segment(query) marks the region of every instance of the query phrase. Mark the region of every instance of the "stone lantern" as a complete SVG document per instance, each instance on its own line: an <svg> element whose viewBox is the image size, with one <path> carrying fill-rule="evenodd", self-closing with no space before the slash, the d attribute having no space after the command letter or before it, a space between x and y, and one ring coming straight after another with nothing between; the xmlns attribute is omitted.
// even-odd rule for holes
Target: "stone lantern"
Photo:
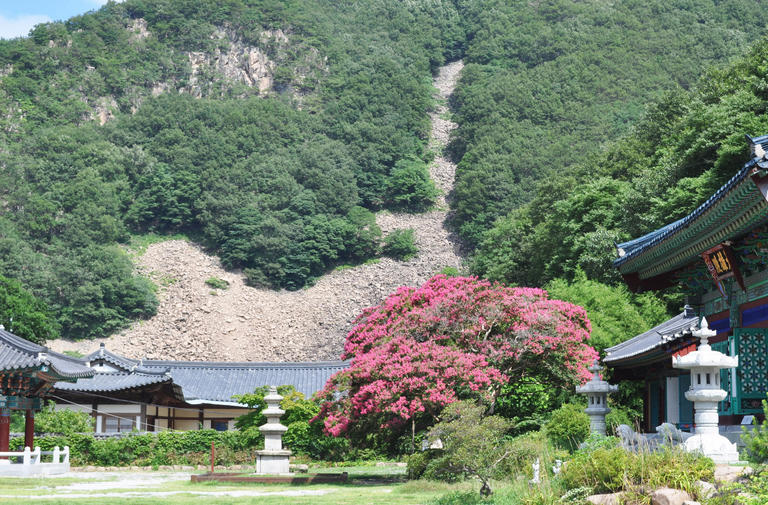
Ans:
<svg viewBox="0 0 768 505"><path fill-rule="evenodd" d="M590 416L590 432L605 435L606 429L605 416L609 413L611 409L607 407L607 395L618 391L618 385L611 385L607 382L601 379L599 373L603 368L598 363L597 358L594 363L589 369L593 374L592 379L582 386L576 387L576 392L587 396L588 405L585 411Z"/></svg>
<svg viewBox="0 0 768 505"><path fill-rule="evenodd" d="M738 461L739 457L736 446L718 432L718 403L726 398L727 392L720 388L720 370L738 367L738 356L730 357L720 352L713 351L708 343L708 339L716 335L716 331L709 329L707 321L703 317L699 329L692 332L693 336L701 338L701 342L697 350L686 355L673 358L673 368L690 370L691 384L690 389L685 393L685 397L694 404L695 435L684 441L685 449L690 452L700 451L717 463L729 463Z"/></svg>
<svg viewBox="0 0 768 505"><path fill-rule="evenodd" d="M280 418L285 412L279 406L283 397L278 394L275 386L271 386L269 392L264 398L267 406L261 413L267 418L267 423L258 428L264 435L264 450L256 450L257 456L256 474L289 474L289 458L292 451L283 449L282 444L282 436L288 428L280 423Z"/></svg>

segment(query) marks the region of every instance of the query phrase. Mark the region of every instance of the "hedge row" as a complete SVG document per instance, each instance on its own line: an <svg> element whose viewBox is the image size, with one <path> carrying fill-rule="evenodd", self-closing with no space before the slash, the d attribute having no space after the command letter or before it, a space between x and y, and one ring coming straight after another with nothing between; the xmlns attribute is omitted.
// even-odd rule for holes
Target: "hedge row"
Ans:
<svg viewBox="0 0 768 505"><path fill-rule="evenodd" d="M237 431L218 432L212 429L181 432L138 433L119 438L96 439L92 434L51 435L36 438L35 445L46 451L52 450L54 446L70 446L70 461L73 466L125 466L194 465L206 465L210 463L210 455L211 441L216 445L215 465L249 464L255 462L254 449L254 441L249 433ZM23 450L23 438L16 438L11 440L11 451Z"/></svg>

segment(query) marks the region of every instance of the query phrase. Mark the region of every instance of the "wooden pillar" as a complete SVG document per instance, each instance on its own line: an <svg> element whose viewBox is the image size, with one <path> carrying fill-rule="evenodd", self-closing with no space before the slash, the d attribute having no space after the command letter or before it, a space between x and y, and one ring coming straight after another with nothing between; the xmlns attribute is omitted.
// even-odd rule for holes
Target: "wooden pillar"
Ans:
<svg viewBox="0 0 768 505"><path fill-rule="evenodd" d="M0 408L0 452L9 452L10 421L10 409L6 408ZM7 459L7 457L3 457L2 459Z"/></svg>
<svg viewBox="0 0 768 505"><path fill-rule="evenodd" d="M25 413L25 441L24 443L25 447L28 447L33 450L34 448L34 410L28 409Z"/></svg>

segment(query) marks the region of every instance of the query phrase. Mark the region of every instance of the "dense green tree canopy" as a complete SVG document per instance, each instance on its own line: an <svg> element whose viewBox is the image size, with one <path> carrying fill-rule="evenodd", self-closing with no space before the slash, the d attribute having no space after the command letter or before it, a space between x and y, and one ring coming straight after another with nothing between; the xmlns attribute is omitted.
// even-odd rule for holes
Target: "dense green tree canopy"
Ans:
<svg viewBox="0 0 768 505"><path fill-rule="evenodd" d="M459 126L452 148L459 161L454 203L455 224L463 237L476 247L482 240L482 234L497 220L531 199L539 182L567 176L603 143L621 136L642 114L645 103L676 87L689 88L707 66L735 57L763 33L768 17L768 12L755 0L633 0L620 2L551 0L536 1L464 0L458 3L469 34L465 60L466 66L454 98Z"/></svg>
<svg viewBox="0 0 768 505"><path fill-rule="evenodd" d="M611 262L615 256L614 243L638 237L686 215L702 203L739 170L751 155L743 134L758 135L768 133L767 97L768 75L764 62L768 56L768 39L760 39L744 56L725 68L709 70L692 90L670 92L649 107L645 117L625 135L605 147L603 151L574 168L566 179L541 184L532 202L500 219L484 235L473 264L476 273L512 283L527 283L534 274L544 283L560 276L572 280L580 267L589 279L613 284L619 280Z"/></svg>
<svg viewBox="0 0 768 505"><path fill-rule="evenodd" d="M6 330L33 342L43 344L48 339L58 336L58 325L47 306L40 300L24 289L18 281L0 276L0 322Z"/></svg>

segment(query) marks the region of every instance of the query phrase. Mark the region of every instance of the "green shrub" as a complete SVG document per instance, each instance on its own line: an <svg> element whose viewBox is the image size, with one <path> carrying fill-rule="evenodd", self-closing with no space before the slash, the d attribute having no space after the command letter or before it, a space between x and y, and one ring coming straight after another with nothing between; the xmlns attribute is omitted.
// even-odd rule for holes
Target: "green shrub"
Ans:
<svg viewBox="0 0 768 505"><path fill-rule="evenodd" d="M646 487L650 488L669 487L684 490L694 495L697 491L695 484L698 480L711 481L714 476L714 464L711 459L698 454L689 453L680 448L665 448L652 452L633 453L615 445L616 441L611 437L607 437L589 447L577 452L572 460L562 469L561 478L567 489L589 487L600 493L605 493Z"/></svg>
<svg viewBox="0 0 768 505"><path fill-rule="evenodd" d="M212 288L224 290L228 288L230 284L227 280L215 277L211 277L204 282Z"/></svg>
<svg viewBox="0 0 768 505"><path fill-rule="evenodd" d="M700 454L687 452L681 447L665 448L650 453L644 452L635 455L639 469L640 477L638 483L654 488L667 487L685 490L694 496L697 491L696 482L700 480L713 482L715 465L711 459Z"/></svg>
<svg viewBox="0 0 768 505"><path fill-rule="evenodd" d="M631 482L635 479L631 474L634 470L632 463L633 455L621 447L606 448L602 447L592 451L579 454L564 467L561 473L561 477L568 489L583 487L590 487L599 493L609 493L623 489L626 483Z"/></svg>
<svg viewBox="0 0 768 505"><path fill-rule="evenodd" d="M590 426L589 418L583 410L582 406L571 404L565 404L553 412L549 420L544 427L544 431L547 436L553 443L557 447L571 451L575 450L581 442L585 440L589 434Z"/></svg>
<svg viewBox="0 0 768 505"><path fill-rule="evenodd" d="M399 160L393 168L386 187L387 201L390 208L415 211L424 211L430 207L439 193L430 177L427 166L423 161L413 158Z"/></svg>
<svg viewBox="0 0 768 505"><path fill-rule="evenodd" d="M768 461L768 421L764 420L760 423L756 423L751 431L746 429L746 427L742 427L742 435L741 440L745 445L745 452L748 460L755 463L763 463ZM762 402L764 415L765 413L768 420L768 403L765 399Z"/></svg>
<svg viewBox="0 0 768 505"><path fill-rule="evenodd" d="M567 459L569 455L567 451L553 447L550 441L542 431L531 431L512 439L508 447L511 452L509 458L507 459L503 470L505 474L510 475L524 474L527 478L531 478L533 473L532 464L538 459L542 469L551 468L554 464L556 459L563 461Z"/></svg>
<svg viewBox="0 0 768 505"><path fill-rule="evenodd" d="M433 462L427 464L424 474L426 478L430 478L432 465L439 465L440 472L447 478L460 478L465 476L477 479L482 483L480 493L485 496L491 495L490 481L505 476L508 462L512 453L511 443L508 439L508 433L512 426L512 422L500 416L494 415L486 416L484 406L466 400L454 403L445 407L441 415L442 420L429 431L429 440L441 439L444 446L444 455Z"/></svg>
<svg viewBox="0 0 768 505"><path fill-rule="evenodd" d="M469 491L456 491L446 495L445 495L431 502L434 505L476 505L480 503L484 503L485 501L481 496L476 493Z"/></svg>
<svg viewBox="0 0 768 505"><path fill-rule="evenodd" d="M296 421L288 424L288 429L283 437L283 441L284 445L298 455L305 455L315 460L334 461L342 461L349 453L349 442L346 438L340 437L334 437L326 435L322 432L322 423L317 422L312 424L306 421Z"/></svg>
<svg viewBox="0 0 768 505"><path fill-rule="evenodd" d="M74 433L90 432L93 428L94 424L94 419L87 412L77 412L69 409L55 410L55 403L49 402L35 417L35 432L40 433L59 434L68 435Z"/></svg>
<svg viewBox="0 0 768 505"><path fill-rule="evenodd" d="M616 429L619 425L623 424L631 426L635 426L638 420L636 411L613 404L615 405L611 405L611 411L606 416L606 432L612 435L616 433Z"/></svg>
<svg viewBox="0 0 768 505"><path fill-rule="evenodd" d="M441 269L439 273L447 276L448 277L457 277L462 275L458 268L449 266L442 269Z"/></svg>
<svg viewBox="0 0 768 505"><path fill-rule="evenodd" d="M461 480L466 476L461 472L457 472L450 467L451 462L450 458L442 449L428 449L428 450L415 453L408 458L408 475L409 479L422 479L446 482L455 482Z"/></svg>
<svg viewBox="0 0 768 505"><path fill-rule="evenodd" d="M222 465L253 463L252 439L249 434L238 431L220 432L213 430L196 430L198 431L176 432L167 431L156 433L131 434L118 438L97 439L91 433L74 433L64 436L44 436L35 438L35 445L44 450L52 450L54 446L69 446L71 450L71 460L73 465L119 466L196 465L209 463L211 442L215 443L216 451L215 463ZM22 450L23 437L11 439L11 450Z"/></svg>
<svg viewBox="0 0 768 505"><path fill-rule="evenodd" d="M418 249L415 243L415 233L413 229L395 229L383 239L382 254L386 256L402 261L406 261L414 256L418 253Z"/></svg>

